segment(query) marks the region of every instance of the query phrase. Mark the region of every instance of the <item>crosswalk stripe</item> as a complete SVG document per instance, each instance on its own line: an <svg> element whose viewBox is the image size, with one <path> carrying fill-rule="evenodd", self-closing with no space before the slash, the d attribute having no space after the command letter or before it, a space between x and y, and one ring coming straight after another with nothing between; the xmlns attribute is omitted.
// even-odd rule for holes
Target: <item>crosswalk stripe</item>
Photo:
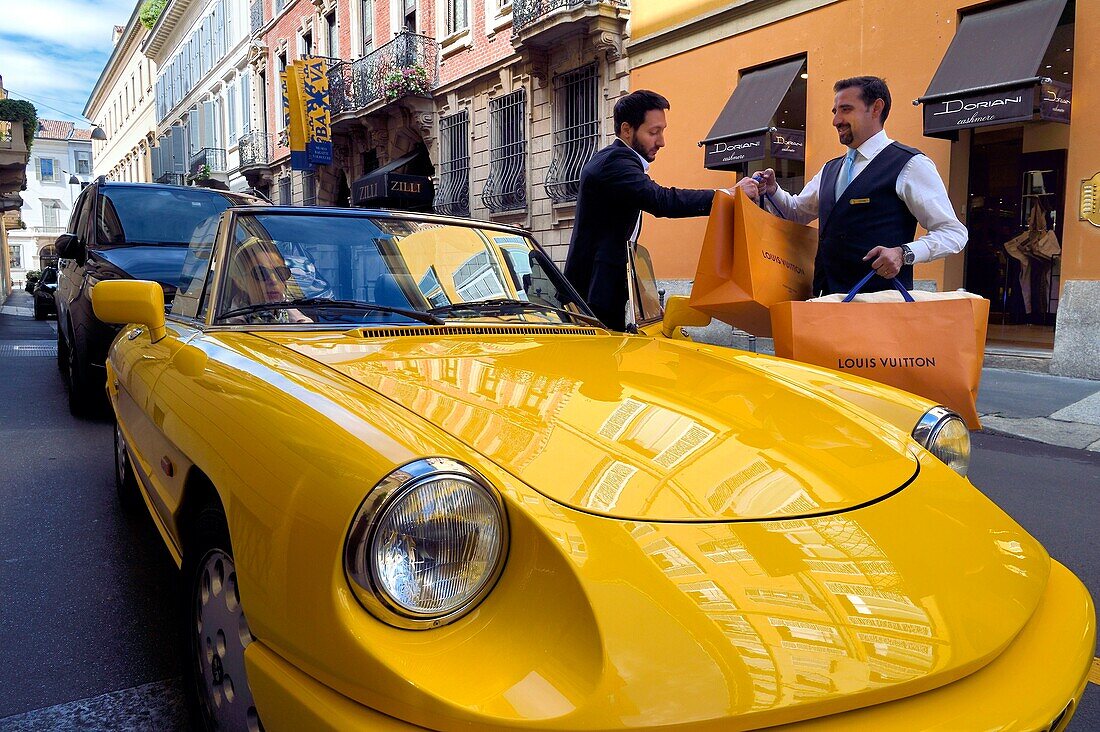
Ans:
<svg viewBox="0 0 1100 732"><path fill-rule="evenodd" d="M185 732L189 729L181 679L177 677L36 710L0 719L0 732L50 732L61 729L91 729L118 732L143 732L151 729L160 732Z"/></svg>

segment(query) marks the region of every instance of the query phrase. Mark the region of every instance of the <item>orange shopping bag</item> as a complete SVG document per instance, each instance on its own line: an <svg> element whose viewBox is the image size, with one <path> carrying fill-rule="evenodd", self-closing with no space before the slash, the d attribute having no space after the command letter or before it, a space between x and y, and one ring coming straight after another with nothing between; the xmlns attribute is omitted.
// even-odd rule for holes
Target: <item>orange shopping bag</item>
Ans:
<svg viewBox="0 0 1100 732"><path fill-rule="evenodd" d="M906 302L858 302L850 301L871 275L867 277L841 302L786 302L772 306L771 315L776 355L853 374L906 390L958 411L971 430L981 429L976 404L984 353L990 302L983 298L961 295L952 299L948 293L939 293L941 299L915 300L906 292ZM905 290L895 279L895 287Z"/></svg>
<svg viewBox="0 0 1100 732"><path fill-rule="evenodd" d="M813 264L817 246L817 230L771 215L753 203L739 188L734 196L721 190L716 192L689 302L692 307L752 334L762 336L772 335L768 308L778 302L807 299L812 294Z"/></svg>

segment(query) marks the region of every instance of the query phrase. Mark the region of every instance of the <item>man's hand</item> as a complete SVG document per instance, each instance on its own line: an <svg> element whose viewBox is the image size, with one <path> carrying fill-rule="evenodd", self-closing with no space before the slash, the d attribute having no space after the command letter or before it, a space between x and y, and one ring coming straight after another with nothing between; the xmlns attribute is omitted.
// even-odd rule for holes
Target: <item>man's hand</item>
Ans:
<svg viewBox="0 0 1100 732"><path fill-rule="evenodd" d="M900 271L903 264L903 251L901 247L891 247L877 246L868 252L863 261L873 260L871 265L878 275L884 278L889 279L896 277Z"/></svg>
<svg viewBox="0 0 1100 732"><path fill-rule="evenodd" d="M743 189L751 200L758 203L760 198L760 188L757 182L752 178L746 177L741 180L733 187L725 190L733 196L736 192L737 187Z"/></svg>
<svg viewBox="0 0 1100 732"><path fill-rule="evenodd" d="M753 178L757 179L761 189L769 195L774 195L778 188L774 170L769 168L754 174Z"/></svg>

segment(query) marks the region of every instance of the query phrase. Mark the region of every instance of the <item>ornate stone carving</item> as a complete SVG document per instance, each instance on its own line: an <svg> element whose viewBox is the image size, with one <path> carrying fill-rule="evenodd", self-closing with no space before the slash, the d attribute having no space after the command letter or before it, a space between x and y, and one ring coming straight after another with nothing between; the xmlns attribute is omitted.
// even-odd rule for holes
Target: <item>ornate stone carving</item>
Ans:
<svg viewBox="0 0 1100 732"><path fill-rule="evenodd" d="M621 43L621 36L611 31L601 30L591 34L590 39L593 47L597 53L602 53L608 62L612 62L618 59L622 56Z"/></svg>
<svg viewBox="0 0 1100 732"><path fill-rule="evenodd" d="M268 46L262 41L258 39L252 39L249 44L246 54L247 63L258 73L266 69Z"/></svg>

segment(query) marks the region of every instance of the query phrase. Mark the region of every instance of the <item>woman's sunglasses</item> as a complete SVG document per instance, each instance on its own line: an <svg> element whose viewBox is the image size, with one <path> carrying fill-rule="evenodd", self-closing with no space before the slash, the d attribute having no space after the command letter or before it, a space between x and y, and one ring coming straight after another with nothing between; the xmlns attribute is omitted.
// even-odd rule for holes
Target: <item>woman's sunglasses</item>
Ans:
<svg viewBox="0 0 1100 732"><path fill-rule="evenodd" d="M273 279L283 282L287 281L291 276L291 270L286 265L280 265L272 267L261 265L255 265L249 271L250 276L255 280L262 281L269 279Z"/></svg>

